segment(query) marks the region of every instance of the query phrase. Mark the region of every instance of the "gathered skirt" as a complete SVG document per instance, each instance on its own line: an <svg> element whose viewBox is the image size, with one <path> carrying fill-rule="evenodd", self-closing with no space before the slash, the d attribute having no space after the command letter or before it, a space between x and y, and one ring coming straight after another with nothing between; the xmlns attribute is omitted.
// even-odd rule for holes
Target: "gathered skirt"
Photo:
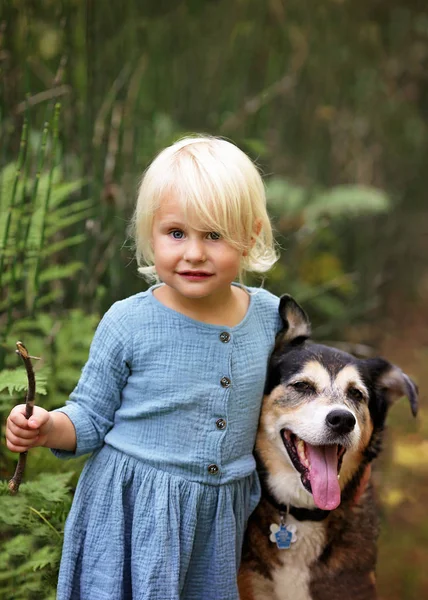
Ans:
<svg viewBox="0 0 428 600"><path fill-rule="evenodd" d="M247 521L259 498L259 482L256 474L231 483L216 485L201 484L150 466L106 445L90 458L82 471L71 510L66 523L63 549L56 600L238 600L237 571L240 562L243 537Z"/></svg>

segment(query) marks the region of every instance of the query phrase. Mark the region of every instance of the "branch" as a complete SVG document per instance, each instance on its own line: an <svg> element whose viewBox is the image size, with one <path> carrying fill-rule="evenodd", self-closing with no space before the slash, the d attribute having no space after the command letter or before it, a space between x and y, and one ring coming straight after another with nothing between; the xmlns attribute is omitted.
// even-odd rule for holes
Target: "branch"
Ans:
<svg viewBox="0 0 428 600"><path fill-rule="evenodd" d="M27 107L30 107L41 103L51 99L55 99L59 96L68 95L71 91L71 86L64 84L41 92L37 93L26 100L18 104L15 108L15 113L19 114L25 111Z"/></svg>
<svg viewBox="0 0 428 600"><path fill-rule="evenodd" d="M240 108L237 112L228 117L220 127L220 131L224 133L235 130L242 125L246 118L258 112L264 106L279 96L286 96L294 89L296 81L293 75L287 74L263 90L258 94L247 100Z"/></svg>
<svg viewBox="0 0 428 600"><path fill-rule="evenodd" d="M25 403L26 403L26 409L25 416L27 420L32 416L34 405L36 385L33 368L31 363L31 359L39 360L39 358L30 356L26 348L19 340L16 344L17 348L16 352L22 359L26 369L28 381L28 386ZM26 463L27 451L26 452L20 453L15 472L8 484L9 491L14 495L18 492L22 479Z"/></svg>

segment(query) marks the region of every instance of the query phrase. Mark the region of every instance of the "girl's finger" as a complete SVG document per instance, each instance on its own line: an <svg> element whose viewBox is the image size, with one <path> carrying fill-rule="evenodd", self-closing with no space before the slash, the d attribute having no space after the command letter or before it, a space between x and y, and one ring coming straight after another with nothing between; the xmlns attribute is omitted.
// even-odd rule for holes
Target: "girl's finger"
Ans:
<svg viewBox="0 0 428 600"><path fill-rule="evenodd" d="M13 433L16 437L26 439L33 439L38 436L39 430L37 429L25 429L16 425L16 424L12 422L8 422L7 430Z"/></svg>
<svg viewBox="0 0 428 600"><path fill-rule="evenodd" d="M13 422L19 427L26 429L32 429L41 427L48 421L49 417L49 412L39 407L34 407L32 416L28 421L25 416L26 410L25 405L17 405L11 412L8 419L8 422Z"/></svg>
<svg viewBox="0 0 428 600"><path fill-rule="evenodd" d="M9 450L16 453L21 453L26 452L30 449L29 448L28 446L17 446L8 441L7 441L6 445Z"/></svg>
<svg viewBox="0 0 428 600"><path fill-rule="evenodd" d="M26 440L21 438L10 432L9 432L7 436L7 441L6 439L7 446L11 451L16 452L24 452L28 450L32 446L36 440L35 439L31 440Z"/></svg>
<svg viewBox="0 0 428 600"><path fill-rule="evenodd" d="M28 427L28 422L25 416L25 405L23 405L19 405L12 410L8 418L8 422L13 423L19 427L27 429ZM22 406L23 406L23 411L21 410Z"/></svg>
<svg viewBox="0 0 428 600"><path fill-rule="evenodd" d="M41 427L47 423L50 417L49 412L43 408L36 406L33 409L32 415L28 421L30 427L34 428L35 427Z"/></svg>

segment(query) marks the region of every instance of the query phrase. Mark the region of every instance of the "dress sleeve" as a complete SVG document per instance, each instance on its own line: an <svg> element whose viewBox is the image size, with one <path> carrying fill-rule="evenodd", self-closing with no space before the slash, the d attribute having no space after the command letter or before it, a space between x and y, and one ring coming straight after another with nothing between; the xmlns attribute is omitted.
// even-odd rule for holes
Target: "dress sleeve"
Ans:
<svg viewBox="0 0 428 600"><path fill-rule="evenodd" d="M101 447L105 436L114 425L114 415L121 402L121 393L127 381L129 375L132 358L132 339L129 333L130 328L122 311L119 307L121 303L116 303L106 313L97 327L91 346L88 360L84 367L78 383L65 406L56 410L67 415L75 426L77 443L75 452L53 449L53 453L60 458L72 458L91 452Z"/></svg>

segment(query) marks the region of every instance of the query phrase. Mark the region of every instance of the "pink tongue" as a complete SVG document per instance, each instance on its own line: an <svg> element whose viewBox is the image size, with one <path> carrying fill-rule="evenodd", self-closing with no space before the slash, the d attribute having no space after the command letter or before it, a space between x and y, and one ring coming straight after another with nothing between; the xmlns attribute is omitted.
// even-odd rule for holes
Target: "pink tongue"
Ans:
<svg viewBox="0 0 428 600"><path fill-rule="evenodd" d="M313 446L306 443L306 451L310 464L309 477L315 504L319 508L325 510L334 510L340 503L340 488L337 476L337 467L338 463L337 454L338 450L337 445L323 446Z"/></svg>

